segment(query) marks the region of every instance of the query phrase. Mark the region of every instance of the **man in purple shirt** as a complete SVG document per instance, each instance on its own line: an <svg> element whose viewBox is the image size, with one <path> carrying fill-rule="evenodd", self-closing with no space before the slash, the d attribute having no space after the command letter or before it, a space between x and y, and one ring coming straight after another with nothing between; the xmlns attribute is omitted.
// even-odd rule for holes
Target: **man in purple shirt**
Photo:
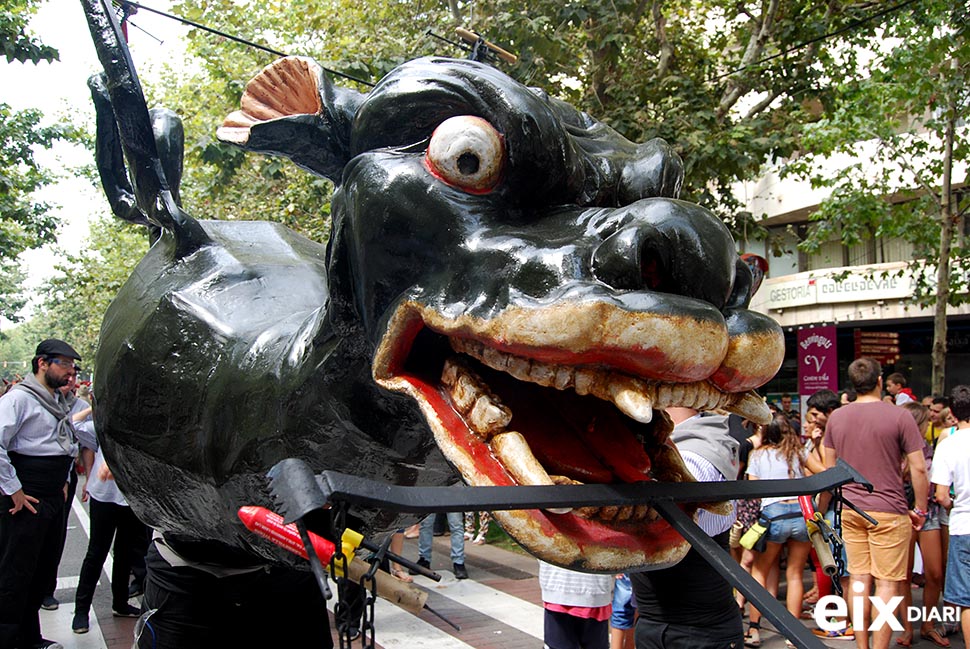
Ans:
<svg viewBox="0 0 970 649"><path fill-rule="evenodd" d="M843 532L851 584L847 596L851 610L856 598L863 603L862 615L853 610L852 619L863 621L855 629L856 645L861 648L868 648L872 606L868 597L875 583L875 596L885 604L901 593L907 579L908 547L913 530L921 527L926 518L928 481L923 451L924 441L910 412L881 400L883 385L880 364L873 359L864 357L854 360L847 372L858 395L857 400L833 411L828 420L823 443L826 467L833 467L841 457L871 482L874 488L871 494L859 485L851 484L843 488L844 496L879 523L875 526L849 508L843 510ZM917 495L915 507L909 510L903 485L902 462L908 460L914 490ZM886 649L891 639L892 627L882 622L873 631L873 648ZM820 497L819 510L824 511L828 505L829 493Z"/></svg>

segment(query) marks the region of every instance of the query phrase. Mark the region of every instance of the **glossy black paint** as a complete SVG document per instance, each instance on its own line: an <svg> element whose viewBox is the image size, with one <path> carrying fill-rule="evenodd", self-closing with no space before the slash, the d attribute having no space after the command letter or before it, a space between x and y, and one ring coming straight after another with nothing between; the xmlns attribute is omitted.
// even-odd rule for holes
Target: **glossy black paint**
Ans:
<svg viewBox="0 0 970 649"><path fill-rule="evenodd" d="M247 149L292 157L300 165L335 182L332 237L327 247L271 223L196 221L177 205L181 152L175 127L153 130L116 25L101 19L102 0L83 0L106 72L106 82L92 84L99 117L99 169L114 210L121 217L166 228L110 307L104 320L96 363L97 426L109 460L132 506L147 524L183 538L212 541L278 561L282 555L251 537L234 516L238 506L252 504L272 506L264 478L267 469L288 456L305 460L317 471L327 469L401 485L445 485L458 479L437 449L414 401L376 386L370 364L393 308L406 298L450 316L469 314L488 319L510 305L543 306L568 300L610 302L631 311L688 316L723 323L727 315L745 327L751 277L723 224L701 207L676 200L682 177L682 162L662 140L634 145L594 119L487 66L469 61L422 59L402 65L365 96L318 79L324 113L287 117L253 126ZM506 149L499 186L487 194L469 194L432 176L423 156L436 125L458 114L483 117L503 135ZM402 522L386 511L357 511L368 532L391 530ZM128 185L120 151L124 147L134 183Z"/></svg>

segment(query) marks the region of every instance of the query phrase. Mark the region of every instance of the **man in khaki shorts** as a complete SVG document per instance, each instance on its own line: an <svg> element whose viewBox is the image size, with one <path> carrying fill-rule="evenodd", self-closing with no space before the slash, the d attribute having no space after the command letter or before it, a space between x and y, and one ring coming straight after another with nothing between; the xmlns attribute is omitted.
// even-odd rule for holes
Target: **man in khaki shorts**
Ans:
<svg viewBox="0 0 970 649"><path fill-rule="evenodd" d="M883 384L880 364L872 358L858 358L850 366L847 373L858 395L857 400L834 411L829 417L823 442L826 466L832 467L840 457L854 467L874 485L871 495L858 485L846 485L844 496L879 523L875 526L849 508L843 509L843 530L850 576L850 590L844 595L852 609L853 599L862 597L864 628L855 628L856 647L869 647L869 627L874 617L879 618L880 610L875 616L868 598L875 583L875 596L884 603L901 594L906 583L908 548L913 530L921 527L926 518L928 481L923 452L924 441L910 412L881 400ZM914 509L909 509L903 486L901 465L904 457L908 460L916 499ZM893 628L882 622L872 632L874 649L888 649ZM828 506L829 494L822 494L820 510Z"/></svg>

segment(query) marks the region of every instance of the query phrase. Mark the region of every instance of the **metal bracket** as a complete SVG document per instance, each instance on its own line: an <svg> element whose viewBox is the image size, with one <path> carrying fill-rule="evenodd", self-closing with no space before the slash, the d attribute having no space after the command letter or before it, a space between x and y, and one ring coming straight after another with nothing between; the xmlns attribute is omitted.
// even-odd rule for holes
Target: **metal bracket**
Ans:
<svg viewBox="0 0 970 649"><path fill-rule="evenodd" d="M799 479L689 483L647 482L627 484L597 484L542 486L451 487L415 487L391 485L332 471L315 476L302 460L288 459L277 464L270 472L271 489L281 505L287 522L298 519L318 507L340 503L405 513L427 514L441 512L617 506L648 504L667 520L714 569L749 599L775 627L803 649L825 649L825 645L812 634L746 572L679 507L677 503L711 503L729 500L813 494L851 483L861 484L870 494L874 488L858 471L840 459L836 466L813 476Z"/></svg>
<svg viewBox="0 0 970 649"><path fill-rule="evenodd" d="M852 467L842 460L834 467L812 477L784 480L773 480L681 483L657 482L539 486L439 487L415 487L391 485L327 470L316 477L302 460L288 459L279 463L270 471L271 489L283 508L282 513L288 524L326 503L343 502L363 507L418 514L459 511L483 511L636 505L662 502L681 503L703 503L742 499L813 494L852 482L859 483L871 492L873 486Z"/></svg>

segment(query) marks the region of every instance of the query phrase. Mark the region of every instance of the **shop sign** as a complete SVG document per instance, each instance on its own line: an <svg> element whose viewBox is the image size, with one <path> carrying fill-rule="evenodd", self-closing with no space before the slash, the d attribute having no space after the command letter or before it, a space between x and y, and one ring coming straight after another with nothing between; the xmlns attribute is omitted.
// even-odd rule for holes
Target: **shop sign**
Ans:
<svg viewBox="0 0 970 649"><path fill-rule="evenodd" d="M914 293L910 276L900 276L885 272L872 275L862 274L850 274L839 280L829 277L821 277L816 279L817 298L819 303L857 302L878 300L908 298Z"/></svg>
<svg viewBox="0 0 970 649"><path fill-rule="evenodd" d="M838 363L836 337L836 326L809 327L800 329L797 334L799 393L803 395L810 395L822 389L838 390Z"/></svg>
<svg viewBox="0 0 970 649"><path fill-rule="evenodd" d="M903 265L894 263L875 267L859 267L845 274L833 273L822 275L811 272L789 277L766 280L761 290L766 299L761 308L775 310L820 304L867 302L882 300L909 299L913 293L913 279ZM897 275L903 269L904 275Z"/></svg>
<svg viewBox="0 0 970 649"><path fill-rule="evenodd" d="M790 308L800 306L811 305L817 303L815 279L800 278L791 280L775 282L765 287L768 291L768 302L765 306L772 309Z"/></svg>
<svg viewBox="0 0 970 649"><path fill-rule="evenodd" d="M884 332L880 331L874 332L855 329L854 334L855 358L864 356L873 358L883 365L896 363L900 358L899 332Z"/></svg>

